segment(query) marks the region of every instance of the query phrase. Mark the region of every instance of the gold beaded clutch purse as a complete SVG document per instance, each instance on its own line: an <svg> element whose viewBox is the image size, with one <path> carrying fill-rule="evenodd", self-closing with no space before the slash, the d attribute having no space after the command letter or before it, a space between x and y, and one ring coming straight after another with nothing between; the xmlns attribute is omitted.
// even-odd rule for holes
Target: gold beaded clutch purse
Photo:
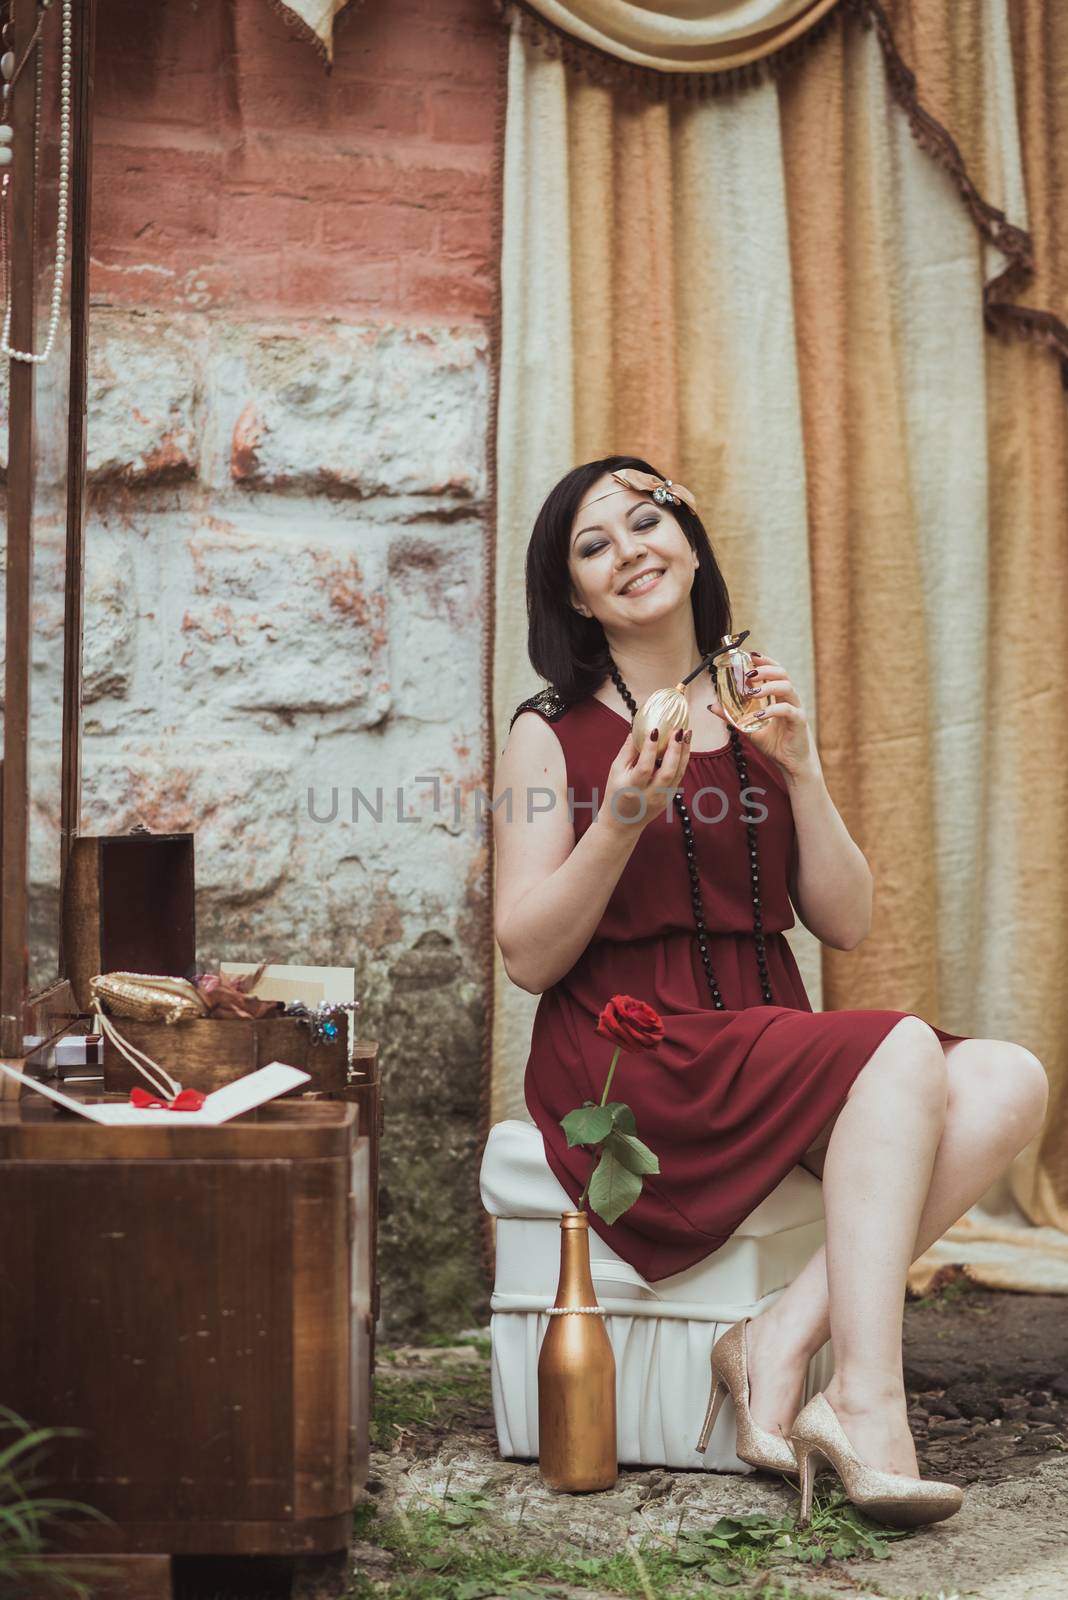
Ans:
<svg viewBox="0 0 1068 1600"><path fill-rule="evenodd" d="M170 1023L207 1016L209 1010L196 986L189 980L170 976L127 972L114 972L91 977L90 988L94 1001L116 1015L142 1021L162 1021Z"/></svg>

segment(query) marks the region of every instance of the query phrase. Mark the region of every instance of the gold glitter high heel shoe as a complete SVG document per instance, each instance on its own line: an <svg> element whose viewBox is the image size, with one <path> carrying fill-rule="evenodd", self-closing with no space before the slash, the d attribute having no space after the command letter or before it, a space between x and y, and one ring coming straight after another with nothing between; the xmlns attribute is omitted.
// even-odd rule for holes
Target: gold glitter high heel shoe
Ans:
<svg viewBox="0 0 1068 1600"><path fill-rule="evenodd" d="M912 1526L939 1521L956 1514L963 1502L963 1490L952 1483L877 1470L860 1461L830 1403L820 1391L802 1409L788 1433L801 1475L800 1526L809 1524L815 1475L822 1462L837 1473L851 1502L872 1519L896 1526Z"/></svg>
<svg viewBox="0 0 1068 1600"><path fill-rule="evenodd" d="M707 1447L717 1415L729 1391L733 1400L736 1417L736 1453L740 1459L755 1467L770 1471L796 1473L798 1469L794 1453L785 1437L768 1432L751 1417L749 1406L750 1393L746 1349L746 1327L751 1319L747 1317L732 1326L718 1339L711 1352L712 1386L705 1420L696 1449L703 1454Z"/></svg>

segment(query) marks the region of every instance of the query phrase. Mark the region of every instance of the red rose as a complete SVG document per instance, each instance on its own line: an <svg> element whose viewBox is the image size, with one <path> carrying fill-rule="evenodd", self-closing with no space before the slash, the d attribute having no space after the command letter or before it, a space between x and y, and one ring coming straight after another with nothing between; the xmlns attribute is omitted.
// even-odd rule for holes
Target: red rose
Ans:
<svg viewBox="0 0 1068 1600"><path fill-rule="evenodd" d="M640 1052L652 1049L664 1035L664 1024L658 1013L645 1002L628 995L616 995L605 1006L596 1024L596 1032L629 1051Z"/></svg>

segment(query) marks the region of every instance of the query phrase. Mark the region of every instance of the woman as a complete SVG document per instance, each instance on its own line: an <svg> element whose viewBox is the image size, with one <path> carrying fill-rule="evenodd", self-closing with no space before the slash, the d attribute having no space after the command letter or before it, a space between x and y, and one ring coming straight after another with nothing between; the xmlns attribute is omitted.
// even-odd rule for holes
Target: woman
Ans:
<svg viewBox="0 0 1068 1600"><path fill-rule="evenodd" d="M654 1057L633 1058L621 1089L662 1169L610 1231L593 1215L590 1224L651 1282L710 1255L798 1162L822 1178L827 1241L769 1310L732 1328L713 1349L714 1397L728 1385L735 1401L739 1449L752 1464L785 1471L832 1460L855 1501L886 1520L929 1521L958 1509L960 1490L918 1479L902 1375L902 1312L907 1266L968 1209L1041 1127L1048 1089L1042 1065L1018 1045L955 1036L893 1009L813 1013L783 931L798 917L822 942L847 951L864 939L871 925L872 873L829 796L800 698L785 666L754 651L753 687L775 698L752 735L730 729L704 671L687 686L691 729L657 756L656 729L639 755L630 741L630 719L651 693L682 681L731 629L728 593L691 495L633 456L612 456L573 469L552 489L537 518L526 558L530 662L549 685L515 712L495 785L496 934L509 977L540 998L525 1079L526 1103L544 1138L548 1163L574 1203L585 1182L589 1152L567 1148L559 1118L584 1099L599 1099L603 1066L592 1029L602 1006L617 991L646 1000L663 1016L666 1034ZM830 1337L836 1362L832 1383L797 1416L807 1364Z"/></svg>

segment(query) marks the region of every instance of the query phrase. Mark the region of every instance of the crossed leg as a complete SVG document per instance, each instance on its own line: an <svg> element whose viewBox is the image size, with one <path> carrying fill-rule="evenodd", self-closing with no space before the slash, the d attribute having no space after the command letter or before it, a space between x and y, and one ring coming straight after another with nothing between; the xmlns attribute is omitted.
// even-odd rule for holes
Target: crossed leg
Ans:
<svg viewBox="0 0 1068 1600"><path fill-rule="evenodd" d="M855 1081L849 1097L802 1160L823 1180L828 1239L770 1309L749 1323L748 1338L752 1414L770 1430L787 1429L798 1411L807 1364L830 1336L835 1350L835 1374L826 1392L861 1459L884 1470L916 1474L915 1450L907 1423L901 1361L901 1312L906 1268L976 1201L1041 1127L1049 1092L1045 1071L1029 1050L1003 1041L965 1040L943 1044L919 1019L904 1019L883 1042Z"/></svg>

